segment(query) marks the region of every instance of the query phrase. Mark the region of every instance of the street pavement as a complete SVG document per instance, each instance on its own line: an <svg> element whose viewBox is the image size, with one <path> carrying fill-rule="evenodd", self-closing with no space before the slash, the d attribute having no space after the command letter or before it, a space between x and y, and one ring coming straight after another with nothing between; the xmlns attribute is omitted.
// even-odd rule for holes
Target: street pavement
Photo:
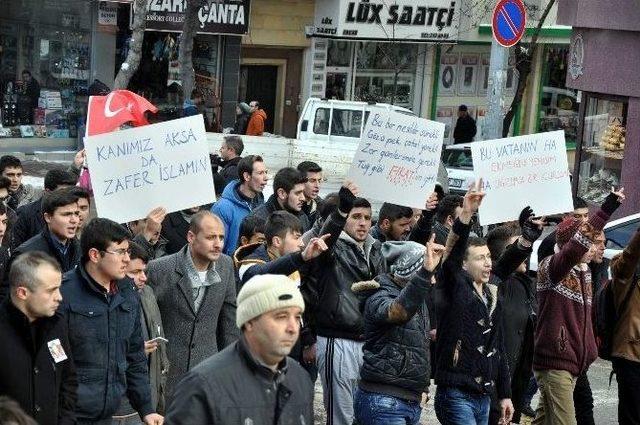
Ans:
<svg viewBox="0 0 640 425"><path fill-rule="evenodd" d="M610 388L609 385L609 378L611 370L611 365L608 361L598 360L589 368L589 376L594 398L594 420L596 425L610 425L617 424L617 384L614 377ZM316 382L314 403L315 421L316 425L324 424L326 420L326 415L322 400L322 387L319 380ZM431 399L424 406L420 424L438 424L433 406L433 399L436 387L433 384L430 388L430 393ZM520 424L531 424L531 419L525 417ZM537 405L538 395L536 395L532 404L534 410Z"/></svg>

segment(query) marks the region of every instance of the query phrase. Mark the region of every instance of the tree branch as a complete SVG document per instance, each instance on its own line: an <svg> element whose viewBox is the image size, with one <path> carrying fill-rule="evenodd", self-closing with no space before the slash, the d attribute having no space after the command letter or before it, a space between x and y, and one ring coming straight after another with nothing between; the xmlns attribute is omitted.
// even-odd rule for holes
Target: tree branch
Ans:
<svg viewBox="0 0 640 425"><path fill-rule="evenodd" d="M149 0L135 0L133 8L134 17L133 21L131 42L127 56L120 68L114 82L114 90L127 88L130 80L137 70L141 60L142 48L146 25L146 13Z"/></svg>

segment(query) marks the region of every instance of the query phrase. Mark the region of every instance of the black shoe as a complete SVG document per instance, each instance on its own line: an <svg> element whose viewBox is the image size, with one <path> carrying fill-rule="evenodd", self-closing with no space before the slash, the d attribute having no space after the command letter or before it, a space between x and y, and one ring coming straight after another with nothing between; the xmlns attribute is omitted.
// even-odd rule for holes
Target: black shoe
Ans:
<svg viewBox="0 0 640 425"><path fill-rule="evenodd" d="M535 418L536 414L535 412L530 405L526 405L522 410L522 414L523 414L531 418Z"/></svg>

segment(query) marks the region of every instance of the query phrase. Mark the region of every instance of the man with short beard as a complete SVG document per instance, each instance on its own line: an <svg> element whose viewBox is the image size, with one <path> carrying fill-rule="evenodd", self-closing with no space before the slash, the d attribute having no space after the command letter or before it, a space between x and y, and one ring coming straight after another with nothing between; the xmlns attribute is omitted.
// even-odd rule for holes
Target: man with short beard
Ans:
<svg viewBox="0 0 640 425"><path fill-rule="evenodd" d="M239 292L236 325L243 332L239 340L221 352L209 358L189 372L177 387L175 397L168 410L166 422L173 425L209 424L224 425L250 424L257 425L290 424L310 424L314 423L313 404L313 386L306 373L298 363L287 357L298 337L301 317L305 307L302 296L295 283L285 276L277 275L259 275L249 280Z"/></svg>
<svg viewBox="0 0 640 425"><path fill-rule="evenodd" d="M317 335L317 357L316 362L323 387L323 395L329 423L344 424L351 424L354 418L353 397L355 393L363 360L364 322L359 306L358 296L352 292L351 287L354 282L369 280L386 271L386 265L381 250L381 244L368 233L371 227L371 205L366 199L356 198L353 192L344 187L340 189L338 209L324 223L324 229L334 227L343 228L342 232L326 232L332 235L326 242L329 249L313 263L307 279L303 279L302 289L306 296L314 301L310 308Z"/></svg>
<svg viewBox="0 0 640 425"><path fill-rule="evenodd" d="M225 236L223 224L219 217L207 211L198 212L192 219L187 236L188 244L177 253L151 261L148 266L149 285L154 289L169 342L167 350L171 366L167 381L167 399L171 399L171 393L183 375L208 357L234 342L239 335L234 325L236 310L236 288L234 268L231 258L221 253Z"/></svg>
<svg viewBox="0 0 640 425"><path fill-rule="evenodd" d="M262 218L265 222L271 213L275 211L284 210L292 214L298 218L302 225L302 234L311 228L311 224L308 217L302 210L305 203L305 196L304 192L307 179L306 175L296 169L290 167L286 167L279 170L274 178L273 185L273 195L267 200L265 204L255 209L250 215Z"/></svg>
<svg viewBox="0 0 640 425"><path fill-rule="evenodd" d="M210 210L221 219L224 225L225 235L224 253L231 256L237 248L241 224L244 218L265 202L262 192L268 181L267 169L262 158L257 155L247 155L238 164L238 179L227 185L224 190L221 198L219 198Z"/></svg>

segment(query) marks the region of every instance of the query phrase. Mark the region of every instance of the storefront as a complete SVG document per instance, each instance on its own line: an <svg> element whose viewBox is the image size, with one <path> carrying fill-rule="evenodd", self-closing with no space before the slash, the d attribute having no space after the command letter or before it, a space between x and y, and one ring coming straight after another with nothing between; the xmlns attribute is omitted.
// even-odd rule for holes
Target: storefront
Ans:
<svg viewBox="0 0 640 425"><path fill-rule="evenodd" d="M222 127L233 125L237 87L238 68L240 36L248 32L250 15L250 0L225 0L200 7L198 14L198 30L194 42L192 55L195 74L195 88L203 95L205 124L206 131L221 131ZM185 6L185 1L164 2L151 0L148 7L145 35L142 48L142 58L139 68L130 81L128 88L143 95L158 107L159 111L154 118L158 120L174 119L181 116L184 102L181 83L180 67L178 58ZM119 4L118 9L115 54L115 74L126 58L131 38L132 9L130 4Z"/></svg>
<svg viewBox="0 0 640 425"><path fill-rule="evenodd" d="M580 124L577 134L577 155L573 180L574 192L594 205L600 204L613 187L626 187L627 200L617 214L623 215L638 212L640 208L640 169L638 165L640 157L640 83L637 72L640 66L640 9L624 1L601 2L590 0L578 2L574 0L564 0L560 2L558 18L563 23L574 26L569 55L567 86L581 91L579 116ZM603 20L602 16L610 16L611 11L617 11L609 20Z"/></svg>
<svg viewBox="0 0 640 425"><path fill-rule="evenodd" d="M90 78L92 41L92 2L68 0L25 0L19 1L3 2L0 18L0 98L1 138L19 138L24 137L75 140L87 98L87 89Z"/></svg>
<svg viewBox="0 0 640 425"><path fill-rule="evenodd" d="M456 43L458 38L458 7L455 2L443 1L399 1L392 7L383 7L383 2L331 0L316 3L315 23L312 32L314 38L310 66L311 76L309 96L347 100L390 103L410 109L420 115L426 114L429 85L428 75L432 65L436 42Z"/></svg>

